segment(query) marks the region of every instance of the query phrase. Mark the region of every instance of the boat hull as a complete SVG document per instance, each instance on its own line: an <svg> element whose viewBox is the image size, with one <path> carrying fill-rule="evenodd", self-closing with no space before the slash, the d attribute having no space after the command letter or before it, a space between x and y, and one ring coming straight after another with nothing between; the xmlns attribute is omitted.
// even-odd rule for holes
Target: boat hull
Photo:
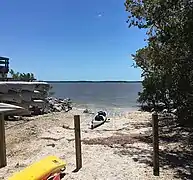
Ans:
<svg viewBox="0 0 193 180"><path fill-rule="evenodd" d="M90 123L90 128L93 129L98 127L105 123L107 120L107 116L100 116L104 118L100 120L96 120L95 117L98 115L96 114L94 118Z"/></svg>
<svg viewBox="0 0 193 180"><path fill-rule="evenodd" d="M9 115L12 114L10 115L14 114L23 113L27 110L22 107L17 105L16 105L4 103L0 103L0 113L3 113L5 115Z"/></svg>
<svg viewBox="0 0 193 180"><path fill-rule="evenodd" d="M0 93L8 93L10 91L20 92L23 91L35 91L33 90L42 91L48 91L50 89L50 85L48 83L44 82L30 82L14 81L9 81L7 82L0 82Z"/></svg>

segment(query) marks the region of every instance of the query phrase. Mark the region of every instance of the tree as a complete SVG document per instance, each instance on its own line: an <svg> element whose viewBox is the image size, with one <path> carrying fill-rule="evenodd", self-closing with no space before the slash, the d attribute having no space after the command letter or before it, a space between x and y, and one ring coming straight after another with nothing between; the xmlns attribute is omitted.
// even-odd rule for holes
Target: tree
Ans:
<svg viewBox="0 0 193 180"><path fill-rule="evenodd" d="M172 102L177 109L179 120L183 123L189 122L190 117L193 117L193 95L192 97L193 87L193 35L192 31L193 27L193 0L186 1L182 0L126 0L125 5L126 9L129 13L128 22L130 27L134 26L136 27L145 29L148 37L147 41L148 43L147 47L138 50L134 56L136 66L142 68L144 80L143 83L143 91L140 95L139 101L161 101L166 103Z"/></svg>
<svg viewBox="0 0 193 180"><path fill-rule="evenodd" d="M10 73L12 79L13 78L15 80L30 81L36 80L35 79L35 77L33 73L23 73L15 72L12 68L9 73Z"/></svg>

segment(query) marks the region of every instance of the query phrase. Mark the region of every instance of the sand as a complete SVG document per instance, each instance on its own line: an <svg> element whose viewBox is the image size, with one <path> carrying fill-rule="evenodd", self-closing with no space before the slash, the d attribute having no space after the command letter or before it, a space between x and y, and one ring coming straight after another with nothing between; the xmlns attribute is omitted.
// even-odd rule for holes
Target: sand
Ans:
<svg viewBox="0 0 193 180"><path fill-rule="evenodd" d="M67 163L66 176L62 179L91 180L111 180L164 179L177 179L173 177L175 173L172 169L160 169L160 177L154 177L152 173L153 171L151 166L139 159L139 153L143 152L143 158L151 161L152 144L141 141L140 139L145 137L145 132L151 129L150 124L151 113L136 111L128 112L127 110L121 111L118 109L110 113L110 121L93 130L89 129L88 125L93 115L83 113L83 109L74 108L74 109L67 113L63 112L54 113L27 118L25 120L15 121L6 121L6 132L7 154L8 165L4 168L0 169L0 179L5 179L15 172L20 170L32 163L48 155L55 155L65 160ZM75 173L71 172L76 168L75 163L75 149L73 116L76 114L81 115L81 129L82 147L83 165L82 169Z"/></svg>

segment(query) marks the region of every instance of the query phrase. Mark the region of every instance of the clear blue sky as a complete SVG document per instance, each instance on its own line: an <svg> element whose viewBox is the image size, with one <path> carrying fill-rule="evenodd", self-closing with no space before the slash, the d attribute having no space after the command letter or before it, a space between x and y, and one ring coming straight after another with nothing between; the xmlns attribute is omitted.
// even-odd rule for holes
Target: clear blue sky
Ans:
<svg viewBox="0 0 193 180"><path fill-rule="evenodd" d="M127 16L124 5L124 0L54 0L5 0L0 2L1 11L0 12L0 20L1 24L0 33L0 56L5 56L10 58L10 67L16 71L25 72L33 72L38 79L45 80L140 80L140 69L135 69L131 67L132 61L130 54L134 52L145 45L143 39L146 37L144 32L135 28L129 29L126 24Z"/></svg>

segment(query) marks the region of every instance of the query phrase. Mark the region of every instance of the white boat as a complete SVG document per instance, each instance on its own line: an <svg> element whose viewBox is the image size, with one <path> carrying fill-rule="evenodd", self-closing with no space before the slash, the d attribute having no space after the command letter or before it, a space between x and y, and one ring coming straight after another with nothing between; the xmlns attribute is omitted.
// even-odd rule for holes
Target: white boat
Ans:
<svg viewBox="0 0 193 180"><path fill-rule="evenodd" d="M24 84L27 82L22 82L18 81L20 82L14 81L9 81L11 82L7 81L2 81L4 82L0 82L0 89L4 86L5 87L6 85L7 91L7 92L12 91L19 92L23 89L27 89L26 88L28 89L26 90L34 88L31 86L27 86L27 84Z"/></svg>
<svg viewBox="0 0 193 180"><path fill-rule="evenodd" d="M5 112L19 110L24 109L22 107L10 104L4 103L0 103L0 113L4 113Z"/></svg>
<svg viewBox="0 0 193 180"><path fill-rule="evenodd" d="M30 106L33 106L44 109L46 106L46 100L45 100L48 95L48 92L50 88L50 86L48 83L44 82L33 82L13 81L2 81L4 82L0 82L0 102L9 103L19 106L23 107L24 110L25 108L25 112L22 110L26 115L29 114L29 110ZM16 114L17 114L18 111L17 111L13 113Z"/></svg>
<svg viewBox="0 0 193 180"><path fill-rule="evenodd" d="M17 81L2 81L4 82L0 82L0 92L4 93L8 93L10 91L20 92L23 91L32 91L36 90L41 91L48 91L50 89L50 85L48 83L44 82L33 82Z"/></svg>
<svg viewBox="0 0 193 180"><path fill-rule="evenodd" d="M103 124L107 121L107 113L103 111L101 111L97 112L97 113L94 117L90 123L90 128L93 129Z"/></svg>
<svg viewBox="0 0 193 180"><path fill-rule="evenodd" d="M34 91L34 92L27 91L23 91L19 92L12 91L6 94L0 94L0 101L3 102L11 102L22 103L22 101L29 102L35 99L46 99L47 95L47 93L45 92Z"/></svg>
<svg viewBox="0 0 193 180"><path fill-rule="evenodd" d="M11 115L24 113L26 110L22 107L10 104L4 103L0 103L0 113L3 113L5 115Z"/></svg>
<svg viewBox="0 0 193 180"><path fill-rule="evenodd" d="M33 90L42 91L49 91L50 87L51 87L49 83L45 82L29 82L30 84L35 85L35 89Z"/></svg>
<svg viewBox="0 0 193 180"><path fill-rule="evenodd" d="M36 107L40 109L45 109L47 107L47 103L45 101L41 100L33 100L29 102L25 101L20 102L22 103L12 102L11 103L12 105L19 106L22 108L23 108L23 109L19 111L18 109L18 111L6 113L6 115L22 115L20 116L24 115L23 116L27 115L31 115L31 113L32 107Z"/></svg>
<svg viewBox="0 0 193 180"><path fill-rule="evenodd" d="M23 93L19 92L21 93L13 91L11 92L10 92L7 94L0 94L0 101L3 102L11 102L18 103L22 103L22 101L30 102L32 99L32 97L33 93L28 91L25 92L27 93Z"/></svg>
<svg viewBox="0 0 193 180"><path fill-rule="evenodd" d="M21 103L22 102L22 98L20 94L18 93L13 93L9 94L0 94L0 101L3 102L8 102Z"/></svg>
<svg viewBox="0 0 193 180"><path fill-rule="evenodd" d="M40 108L45 108L47 104L44 100L34 100L29 104L32 106L34 106Z"/></svg>
<svg viewBox="0 0 193 180"><path fill-rule="evenodd" d="M36 99L46 99L48 95L48 92L44 91L40 91L34 90L33 92L31 91L21 91L21 93L20 93L22 97L23 100L26 101L30 101Z"/></svg>
<svg viewBox="0 0 193 180"><path fill-rule="evenodd" d="M43 100L33 100L29 102L25 101L22 101L22 103L14 103L12 104L17 105L22 107L26 109L28 109L34 106L39 108L43 108L46 107L47 103Z"/></svg>
<svg viewBox="0 0 193 180"><path fill-rule="evenodd" d="M34 90L33 94L32 95L32 99L46 99L48 96L48 91L40 91Z"/></svg>

